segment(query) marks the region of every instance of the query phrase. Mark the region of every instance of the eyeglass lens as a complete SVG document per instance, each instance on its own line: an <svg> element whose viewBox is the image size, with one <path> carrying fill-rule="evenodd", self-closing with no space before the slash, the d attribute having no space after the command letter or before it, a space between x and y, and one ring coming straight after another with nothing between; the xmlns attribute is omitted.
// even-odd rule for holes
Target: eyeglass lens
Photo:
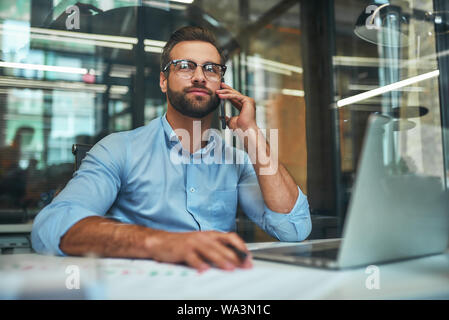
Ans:
<svg viewBox="0 0 449 320"><path fill-rule="evenodd" d="M191 61L180 61L174 64L174 71L180 76L189 80L193 75L197 67L197 64ZM221 66L212 64L206 64L201 66L203 71L204 76L210 81L220 81L222 74L222 70Z"/></svg>

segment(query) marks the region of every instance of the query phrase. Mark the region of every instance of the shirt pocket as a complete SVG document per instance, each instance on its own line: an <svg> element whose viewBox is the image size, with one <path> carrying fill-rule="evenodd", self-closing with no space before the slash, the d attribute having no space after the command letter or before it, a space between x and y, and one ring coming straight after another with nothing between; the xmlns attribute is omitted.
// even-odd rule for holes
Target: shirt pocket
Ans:
<svg viewBox="0 0 449 320"><path fill-rule="evenodd" d="M237 206L237 189L233 189L229 190L225 190L215 191L211 194L207 209L212 218L212 223L218 230L225 231L231 231L235 230L235 222Z"/></svg>

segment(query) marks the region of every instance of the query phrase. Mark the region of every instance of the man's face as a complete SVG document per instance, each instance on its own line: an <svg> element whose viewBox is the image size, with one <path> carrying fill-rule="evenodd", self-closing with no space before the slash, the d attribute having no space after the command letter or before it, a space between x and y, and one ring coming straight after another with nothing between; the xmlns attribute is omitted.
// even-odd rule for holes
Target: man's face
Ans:
<svg viewBox="0 0 449 320"><path fill-rule="evenodd" d="M191 79L186 79L181 77L175 73L172 65L170 67L167 79L162 72L160 84L162 91L167 93L168 103L175 109L183 115L194 118L202 118L214 111L218 107L220 100L214 91L220 88L220 81L211 81L206 78L201 67L202 66L198 66ZM183 41L174 46L170 54L171 60L184 59L193 61L200 65L202 65L209 62L220 64L220 56L216 48L210 43L199 41Z"/></svg>

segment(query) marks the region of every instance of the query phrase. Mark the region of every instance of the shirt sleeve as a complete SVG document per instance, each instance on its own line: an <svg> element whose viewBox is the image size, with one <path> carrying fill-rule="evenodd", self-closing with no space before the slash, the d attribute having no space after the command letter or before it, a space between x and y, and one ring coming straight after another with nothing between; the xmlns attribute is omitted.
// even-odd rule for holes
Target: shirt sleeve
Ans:
<svg viewBox="0 0 449 320"><path fill-rule="evenodd" d="M292 242L296 242L305 240L311 232L312 226L308 202L306 197L298 186L298 196L295 205L289 213L280 213L270 210L265 204L253 165L249 161L246 155L246 160L241 174L238 186L238 191L239 203L245 213L250 219L271 236L281 241Z"/></svg>
<svg viewBox="0 0 449 320"><path fill-rule="evenodd" d="M59 248L60 239L75 223L89 216L104 216L114 202L121 187L122 176L126 162L126 149L128 144L124 140L124 133L115 133L106 137L96 144L86 155L80 167L62 191L54 198L52 202L41 210L33 222L31 237L33 249L39 253L47 254L66 255Z"/></svg>

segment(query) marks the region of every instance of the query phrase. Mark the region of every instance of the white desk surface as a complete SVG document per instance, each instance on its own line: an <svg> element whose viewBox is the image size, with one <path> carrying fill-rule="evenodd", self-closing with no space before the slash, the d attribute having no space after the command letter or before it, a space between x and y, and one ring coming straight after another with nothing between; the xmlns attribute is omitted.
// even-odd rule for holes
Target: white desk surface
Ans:
<svg viewBox="0 0 449 320"><path fill-rule="evenodd" d="M50 298L139 299L199 300L203 299L222 300L245 299L244 300L341 299L449 299L449 252L444 254L387 264L379 264L379 289L367 289L366 282L370 274L365 273L365 268L337 271L304 267L258 260L254 260L254 267L249 270L238 270L231 272L211 269L201 274L185 266L161 263L149 260L66 257L57 257L32 254L0 255L0 299L23 297L39 298L43 296ZM249 249L271 246L289 245L292 243L253 243L248 245ZM67 289L73 285L77 271L80 279L79 289Z"/></svg>

